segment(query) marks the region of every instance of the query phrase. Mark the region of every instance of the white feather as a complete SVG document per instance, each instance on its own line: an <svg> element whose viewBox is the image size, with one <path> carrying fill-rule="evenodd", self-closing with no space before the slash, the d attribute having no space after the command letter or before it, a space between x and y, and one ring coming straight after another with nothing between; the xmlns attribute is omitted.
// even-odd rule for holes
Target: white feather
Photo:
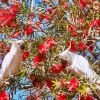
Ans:
<svg viewBox="0 0 100 100"><path fill-rule="evenodd" d="M13 75L14 76L19 72L22 61L21 58L22 60L22 52L21 48L19 44L23 44L23 41L21 40L19 41L18 41L12 44L11 48L9 53L5 55L7 56L4 57L4 59L2 63L1 69L1 73L0 77L3 79L9 78L10 75Z"/></svg>
<svg viewBox="0 0 100 100"><path fill-rule="evenodd" d="M71 65L70 65L72 70L76 72L77 73L82 74L80 75L85 75L87 77L92 81L95 82L97 80L99 83L100 81L99 82L100 78L91 67L87 59L86 59L82 56L74 53L70 51L68 49L64 51L60 54L60 58L67 61L69 64L70 62L68 61L71 61ZM99 77L99 81L98 79Z"/></svg>

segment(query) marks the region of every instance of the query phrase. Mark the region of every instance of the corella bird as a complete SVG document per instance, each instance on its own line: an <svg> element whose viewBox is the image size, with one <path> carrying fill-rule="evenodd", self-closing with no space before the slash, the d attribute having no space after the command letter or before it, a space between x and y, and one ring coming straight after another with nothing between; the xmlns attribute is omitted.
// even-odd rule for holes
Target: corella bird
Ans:
<svg viewBox="0 0 100 100"><path fill-rule="evenodd" d="M100 84L100 75L99 77L91 67L87 59L86 59L82 56L72 52L68 49L71 49L69 48L64 51L60 53L59 57L63 60L65 61L70 65L69 68L76 73L81 74L79 75L83 75L89 78L90 80L90 81L94 82L98 84Z"/></svg>
<svg viewBox="0 0 100 100"><path fill-rule="evenodd" d="M10 50L6 56L5 56L3 61L1 67L0 79L4 79L3 80L10 77L12 74L12 76L16 76L18 73L19 72L22 61L22 54L25 47L24 45L24 41L22 40L17 40L19 41L15 41L12 45Z"/></svg>

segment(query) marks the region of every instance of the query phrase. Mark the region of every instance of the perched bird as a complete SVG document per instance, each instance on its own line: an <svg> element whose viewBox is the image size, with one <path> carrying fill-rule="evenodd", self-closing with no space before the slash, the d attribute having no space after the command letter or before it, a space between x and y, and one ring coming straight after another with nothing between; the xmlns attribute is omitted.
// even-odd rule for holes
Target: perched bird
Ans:
<svg viewBox="0 0 100 100"><path fill-rule="evenodd" d="M24 45L24 41L22 40L17 40L19 41L15 41L12 45L10 50L6 55L3 60L1 67L0 79L4 79L9 78L12 74L12 76L16 76L20 70L20 68L22 61L22 54L25 47Z"/></svg>
<svg viewBox="0 0 100 100"><path fill-rule="evenodd" d="M96 82L94 83L100 84L100 75L99 77L91 67L87 59L82 56L72 52L68 49L60 53L59 57L63 60L67 62L70 66L69 66L72 71L75 71L73 72L80 74L78 75L83 75L89 78L91 80L89 81Z"/></svg>

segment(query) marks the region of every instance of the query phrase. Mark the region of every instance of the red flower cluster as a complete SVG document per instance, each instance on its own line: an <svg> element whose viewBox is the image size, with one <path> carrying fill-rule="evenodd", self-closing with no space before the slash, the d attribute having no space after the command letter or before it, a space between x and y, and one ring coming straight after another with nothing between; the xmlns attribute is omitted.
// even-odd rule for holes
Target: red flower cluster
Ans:
<svg viewBox="0 0 100 100"><path fill-rule="evenodd" d="M49 38L51 39L46 39L46 42L44 43L47 48L52 48L54 46L55 42L53 38Z"/></svg>
<svg viewBox="0 0 100 100"><path fill-rule="evenodd" d="M19 12L18 5L14 5L10 7L10 13L18 14L17 13Z"/></svg>
<svg viewBox="0 0 100 100"><path fill-rule="evenodd" d="M10 26L11 23L13 23L16 17L16 15L19 11L19 7L16 3L16 5L10 6L10 8L6 10L7 9L3 10L0 10L0 26L2 27L6 26Z"/></svg>
<svg viewBox="0 0 100 100"><path fill-rule="evenodd" d="M82 100L95 100L94 97L88 94L85 96L84 97Z"/></svg>
<svg viewBox="0 0 100 100"><path fill-rule="evenodd" d="M66 100L66 94L61 94L59 95L57 100Z"/></svg>
<svg viewBox="0 0 100 100"><path fill-rule="evenodd" d="M34 74L30 74L29 79L32 81L36 80L35 79L35 75Z"/></svg>
<svg viewBox="0 0 100 100"><path fill-rule="evenodd" d="M27 50L23 52L22 56L22 60L26 60L27 59L29 55L29 50L28 52Z"/></svg>
<svg viewBox="0 0 100 100"><path fill-rule="evenodd" d="M77 52L79 48L79 50L84 50L86 47L85 43L81 41L77 44L76 45L75 41L70 41L69 43L68 41L67 43L66 41L66 46L69 47L70 45L70 43L71 42L71 48L69 49L73 52Z"/></svg>
<svg viewBox="0 0 100 100"><path fill-rule="evenodd" d="M47 49L49 49L53 47L55 43L54 39L52 38L48 39L46 39L46 40L42 45L41 43L38 47L39 54L34 57L33 61L35 66L37 66L38 63L43 61L45 57L45 55L47 51Z"/></svg>
<svg viewBox="0 0 100 100"><path fill-rule="evenodd" d="M10 23L9 27L13 28L17 28L19 24L13 21L14 22Z"/></svg>
<svg viewBox="0 0 100 100"><path fill-rule="evenodd" d="M85 5L90 1L88 0L80 0L79 4L81 9L82 9L87 6Z"/></svg>
<svg viewBox="0 0 100 100"><path fill-rule="evenodd" d="M29 96L25 99L28 100L35 100L35 98L33 96Z"/></svg>
<svg viewBox="0 0 100 100"><path fill-rule="evenodd" d="M96 19L94 20L93 20L90 22L90 26L93 27L95 26L100 27L100 19Z"/></svg>
<svg viewBox="0 0 100 100"><path fill-rule="evenodd" d="M39 19L40 21L45 20L51 20L52 18L53 17L49 14L45 14L41 13L39 15Z"/></svg>
<svg viewBox="0 0 100 100"><path fill-rule="evenodd" d="M26 35L31 35L35 32L34 31L32 26L29 26L25 27L24 31Z"/></svg>
<svg viewBox="0 0 100 100"><path fill-rule="evenodd" d="M53 47L55 43L54 39L52 38L48 39L47 39L44 44L40 44L38 48L39 52L40 53L44 53L42 54L46 53L47 49L49 49Z"/></svg>
<svg viewBox="0 0 100 100"><path fill-rule="evenodd" d="M96 48L94 47L96 46L92 45L88 47L88 49L90 52L94 52L92 51Z"/></svg>
<svg viewBox="0 0 100 100"><path fill-rule="evenodd" d="M1 43L0 41L0 49L4 49L4 48L6 45L6 43L2 41Z"/></svg>
<svg viewBox="0 0 100 100"><path fill-rule="evenodd" d="M61 81L61 87L66 87L67 85L66 80L65 79Z"/></svg>
<svg viewBox="0 0 100 100"><path fill-rule="evenodd" d="M52 87L53 83L51 79L46 79L46 81L45 82L47 87L50 88Z"/></svg>
<svg viewBox="0 0 100 100"><path fill-rule="evenodd" d="M0 94L0 100L10 100L9 97L9 96L6 91L1 91Z"/></svg>
<svg viewBox="0 0 100 100"><path fill-rule="evenodd" d="M49 1L47 0L41 0L45 3Z"/></svg>
<svg viewBox="0 0 100 100"><path fill-rule="evenodd" d="M71 36L76 37L78 36L78 32L77 34L75 27L72 25L69 26L69 31L71 34Z"/></svg>
<svg viewBox="0 0 100 100"><path fill-rule="evenodd" d="M42 89L43 86L40 80L39 79L35 79L35 81L34 79L32 83L33 87L37 87L38 89Z"/></svg>
<svg viewBox="0 0 100 100"><path fill-rule="evenodd" d="M36 16L34 15L36 14L32 13L30 15L29 13L29 18L32 19Z"/></svg>
<svg viewBox="0 0 100 100"><path fill-rule="evenodd" d="M61 64L57 64L55 65L50 69L51 73L55 74L59 73L65 69L63 68L67 67Z"/></svg>
<svg viewBox="0 0 100 100"><path fill-rule="evenodd" d="M77 52L78 50L77 46L76 45L74 40L66 43L66 46L69 47L70 45L70 43L71 42L71 48L69 49L73 52Z"/></svg>
<svg viewBox="0 0 100 100"><path fill-rule="evenodd" d="M9 1L7 0L0 0L0 2L4 2L7 3Z"/></svg>
<svg viewBox="0 0 100 100"><path fill-rule="evenodd" d="M47 48L44 44L40 44L38 47L38 49L39 53L44 54L46 53L47 49Z"/></svg>
<svg viewBox="0 0 100 100"><path fill-rule="evenodd" d="M71 32L76 31L75 27L72 25L70 25L69 28L69 32Z"/></svg>
<svg viewBox="0 0 100 100"><path fill-rule="evenodd" d="M69 5L68 6L68 2L64 2L64 4L62 6L65 10L68 9Z"/></svg>
<svg viewBox="0 0 100 100"><path fill-rule="evenodd" d="M33 62L35 67L39 64L38 63L43 61L44 59L44 55L43 54L39 54L37 55L33 58Z"/></svg>
<svg viewBox="0 0 100 100"><path fill-rule="evenodd" d="M6 14L8 15L4 15L0 16L1 17L3 18L0 18L0 21L1 25L0 26L2 27L11 25L9 24L12 23L16 17L15 14Z"/></svg>
<svg viewBox="0 0 100 100"><path fill-rule="evenodd" d="M83 23L84 21L82 18L78 18L79 23Z"/></svg>
<svg viewBox="0 0 100 100"><path fill-rule="evenodd" d="M79 42L78 47L80 50L84 50L86 47L87 46L83 43L85 42Z"/></svg>
<svg viewBox="0 0 100 100"><path fill-rule="evenodd" d="M77 89L79 85L79 80L78 82L77 78L73 78L70 80L70 84L69 82L68 87L71 92L75 92L76 88Z"/></svg>
<svg viewBox="0 0 100 100"><path fill-rule="evenodd" d="M21 33L21 31L17 31L19 32L15 32L12 36L9 37L12 38L17 38Z"/></svg>
<svg viewBox="0 0 100 100"><path fill-rule="evenodd" d="M47 14L52 14L53 8L47 8Z"/></svg>

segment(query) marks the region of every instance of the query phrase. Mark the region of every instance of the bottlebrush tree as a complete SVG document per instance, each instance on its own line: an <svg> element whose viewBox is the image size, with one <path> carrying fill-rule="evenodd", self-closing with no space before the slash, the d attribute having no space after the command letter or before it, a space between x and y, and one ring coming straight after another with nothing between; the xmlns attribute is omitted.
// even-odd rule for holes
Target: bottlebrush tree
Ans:
<svg viewBox="0 0 100 100"><path fill-rule="evenodd" d="M12 95L15 93L17 88L21 90L30 91L30 95L25 99L30 100L34 100L38 98L45 98L50 95L59 100L70 100L76 96L80 100L94 100L98 96L95 94L96 88L96 84L90 83L88 79L82 76L77 75L68 69L67 66L62 63L59 57L59 53L61 53L64 49L69 47L69 41L71 44L70 50L75 53L79 53L88 59L91 65L96 72L100 74L99 61L99 52L100 48L97 44L100 38L99 36L100 34L99 3L100 5L99 1L89 0L73 0L73 3L67 0L43 0L40 6L34 7L29 8L23 0L22 4L16 2L7 8L0 8L0 35L5 35L5 38L0 41L0 56L3 61L3 57L9 52L11 44L17 39L23 39L25 42L25 50L22 56L23 62L23 66L21 66L21 70L16 77L10 78L5 81L0 82L0 100L3 98L8 100L12 97L7 96L9 95L5 92L6 88L10 90Z"/></svg>

